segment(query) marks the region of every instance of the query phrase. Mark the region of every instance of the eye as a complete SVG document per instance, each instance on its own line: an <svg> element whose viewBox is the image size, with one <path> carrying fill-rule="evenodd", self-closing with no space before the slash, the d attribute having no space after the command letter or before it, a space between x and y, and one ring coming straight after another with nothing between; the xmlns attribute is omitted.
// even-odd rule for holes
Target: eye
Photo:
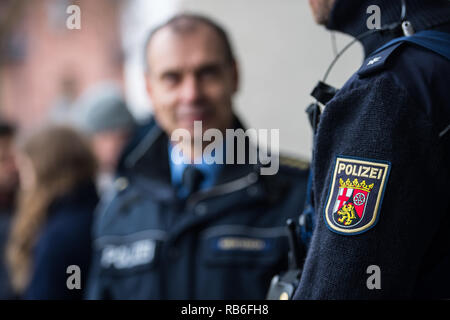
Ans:
<svg viewBox="0 0 450 320"><path fill-rule="evenodd" d="M200 79L204 79L215 78L219 77L219 76L221 72L220 67L216 65L210 65L212 66L207 66L198 71L198 76Z"/></svg>
<svg viewBox="0 0 450 320"><path fill-rule="evenodd" d="M162 75L161 80L166 84L170 86L175 86L180 81L181 77L181 75L175 72L167 72Z"/></svg>

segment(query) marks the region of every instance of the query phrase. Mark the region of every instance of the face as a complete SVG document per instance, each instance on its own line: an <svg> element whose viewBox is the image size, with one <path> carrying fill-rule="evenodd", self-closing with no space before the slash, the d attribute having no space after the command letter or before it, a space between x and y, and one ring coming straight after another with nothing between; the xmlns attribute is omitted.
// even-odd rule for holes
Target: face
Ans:
<svg viewBox="0 0 450 320"><path fill-rule="evenodd" d="M329 16L335 1L336 0L309 0L309 3L315 20L317 24L326 25L328 22Z"/></svg>
<svg viewBox="0 0 450 320"><path fill-rule="evenodd" d="M124 147L128 140L129 136L128 132L125 130L117 130L115 131L108 131L97 133L92 136L92 144L94 153L96 156L99 166L99 171L104 172L114 172L116 171L119 159Z"/></svg>
<svg viewBox="0 0 450 320"><path fill-rule="evenodd" d="M0 139L0 190L14 190L17 186L18 181L18 177L14 155L12 138L6 137Z"/></svg>
<svg viewBox="0 0 450 320"><path fill-rule="evenodd" d="M153 104L155 118L166 133L170 135L175 129L182 128L188 130L193 137L194 121L202 121L203 132L209 128L215 128L223 131L232 124L232 98L237 89L237 70L236 65L226 61L222 43L216 33L208 26L199 24L194 31L186 33L176 33L169 27L165 27L157 32L149 45L147 57L150 69L146 77L147 83L147 90Z"/></svg>

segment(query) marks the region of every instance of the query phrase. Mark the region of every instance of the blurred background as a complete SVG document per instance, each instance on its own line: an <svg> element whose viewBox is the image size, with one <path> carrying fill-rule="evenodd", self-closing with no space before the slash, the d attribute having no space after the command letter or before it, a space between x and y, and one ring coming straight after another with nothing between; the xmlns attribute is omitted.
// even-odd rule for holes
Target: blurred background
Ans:
<svg viewBox="0 0 450 320"><path fill-rule="evenodd" d="M145 93L143 77L143 46L148 30L181 10L205 14L221 23L229 33L241 68L241 87L235 101L235 109L249 128L280 129L280 148L282 152L311 159L311 130L304 110L312 100L309 95L318 80L322 78L335 53L331 34L322 27L316 26L311 16L308 2L303 0L79 0L1 0L0 5L0 119L14 123L20 130L28 130L50 119L64 118L77 107L77 98L94 85L107 81L117 82L123 90L132 113L137 120L145 120L151 113L151 103ZM338 88L358 68L363 59L361 46L357 43L341 58L327 81ZM69 30L65 23L70 15L65 11L73 3L81 8L81 30ZM335 34L336 49L340 49L351 39L345 35Z"/></svg>

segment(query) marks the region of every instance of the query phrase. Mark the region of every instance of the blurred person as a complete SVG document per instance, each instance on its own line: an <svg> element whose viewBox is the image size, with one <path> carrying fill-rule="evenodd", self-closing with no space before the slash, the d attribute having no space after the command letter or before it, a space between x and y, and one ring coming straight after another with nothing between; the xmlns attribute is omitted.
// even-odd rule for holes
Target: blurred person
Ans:
<svg viewBox="0 0 450 320"><path fill-rule="evenodd" d="M78 109L75 122L83 132L87 133L97 159L99 165L99 169L97 177L97 186L100 193L106 191L112 184L116 175L121 170L122 156L125 152L125 149L134 133L137 124L133 116L130 112L123 96L118 86L112 82L104 82L96 85L88 89L79 99L76 104Z"/></svg>
<svg viewBox="0 0 450 320"><path fill-rule="evenodd" d="M15 130L14 126L2 121L0 124L0 300L12 299L15 297L10 283L5 260L5 248L15 207L16 195L19 186L18 183L18 178L17 169L15 163L13 146L14 144Z"/></svg>
<svg viewBox="0 0 450 320"><path fill-rule="evenodd" d="M312 170L312 206L315 210L316 225L295 299L450 299L450 200L447 186L450 175L450 91L450 2L446 0L395 0L367 0L361 1L339 0L309 0L316 21L331 30L345 32L361 42L366 56L362 66L327 103L321 115L315 134ZM368 29L369 10L377 6L381 17L380 29Z"/></svg>
<svg viewBox="0 0 450 320"><path fill-rule="evenodd" d="M20 143L18 147L17 162L21 184L18 207L13 223L7 249L7 257L14 291L23 299L81 299L90 262L91 252L91 228L93 213L98 200L94 182L96 170L96 161L88 143L73 129L62 127L50 127L41 130ZM67 268L73 265L78 266L81 273L81 290L75 289L69 290L66 282L68 277Z"/></svg>
<svg viewBox="0 0 450 320"><path fill-rule="evenodd" d="M78 87L78 83L76 79L73 75L69 73L62 78L60 82L60 87L58 95L50 109L47 120L50 124L63 125L70 125L74 123L77 110L76 106L76 102L78 95L79 88Z"/></svg>
<svg viewBox="0 0 450 320"><path fill-rule="evenodd" d="M232 100L238 89L238 67L227 35L223 29L210 19L192 14L180 14L152 31L145 46L147 90L154 109L154 117L146 127L136 131L148 133L135 140L124 161L126 171L116 180L114 198L100 206L94 228L96 252L90 277L88 299L265 299L273 275L288 267L288 247L286 220L297 215L302 210L308 172L306 163L292 158L290 166L281 164L278 173L273 175L260 175L261 163L195 163L195 152L189 159L189 139L183 149L190 162L176 162L172 152L176 147L170 137L178 128L195 136L213 128L222 133L227 129L244 129L243 125L232 110ZM201 121L203 131L195 133L194 121ZM252 147L246 142L245 151L249 151Z"/></svg>

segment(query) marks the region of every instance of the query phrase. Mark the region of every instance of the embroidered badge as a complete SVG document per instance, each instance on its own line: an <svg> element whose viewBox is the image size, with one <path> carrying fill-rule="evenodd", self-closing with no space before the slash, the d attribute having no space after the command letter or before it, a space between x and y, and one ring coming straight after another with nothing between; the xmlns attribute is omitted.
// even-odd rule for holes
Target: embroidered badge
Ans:
<svg viewBox="0 0 450 320"><path fill-rule="evenodd" d="M344 157L337 157L324 214L325 221L330 230L345 235L359 234L366 231L374 226L379 218L379 213L390 170L390 163L382 161L366 159L360 159Z"/></svg>
<svg viewBox="0 0 450 320"><path fill-rule="evenodd" d="M107 245L102 249L101 263L101 267L108 268L112 266L116 269L123 269L132 268L140 265L152 263L155 255L155 248L156 244L155 240L147 239L142 239L129 244L113 245Z"/></svg>

